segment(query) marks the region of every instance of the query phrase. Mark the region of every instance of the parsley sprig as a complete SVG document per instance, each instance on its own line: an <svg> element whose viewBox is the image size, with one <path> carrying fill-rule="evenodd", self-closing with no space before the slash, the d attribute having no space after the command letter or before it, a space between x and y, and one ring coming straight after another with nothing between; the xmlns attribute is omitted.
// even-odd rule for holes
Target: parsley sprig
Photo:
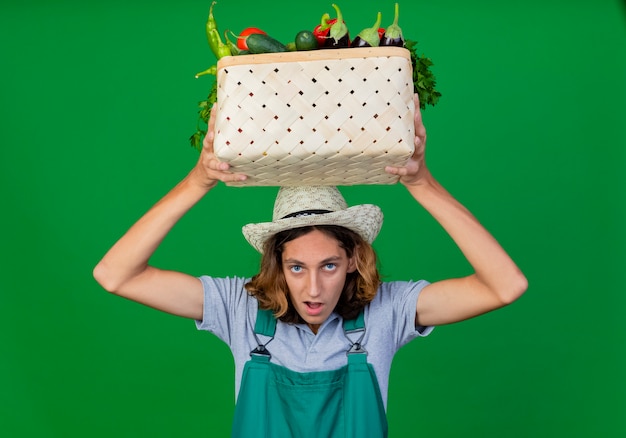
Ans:
<svg viewBox="0 0 626 438"><path fill-rule="evenodd" d="M411 52L411 60L413 68L413 72L414 92L418 93L420 100L420 108L425 109L427 105L435 106L438 102L441 96L440 92L436 90L436 79L431 69L434 64L431 59L417 53L417 42L412 40L406 39L404 46Z"/></svg>
<svg viewBox="0 0 626 438"><path fill-rule="evenodd" d="M199 152L202 150L204 136L206 135L208 122L212 106L217 101L217 80L215 79L206 100L200 101L198 104L198 119L196 132L189 138L190 144L193 147Z"/></svg>

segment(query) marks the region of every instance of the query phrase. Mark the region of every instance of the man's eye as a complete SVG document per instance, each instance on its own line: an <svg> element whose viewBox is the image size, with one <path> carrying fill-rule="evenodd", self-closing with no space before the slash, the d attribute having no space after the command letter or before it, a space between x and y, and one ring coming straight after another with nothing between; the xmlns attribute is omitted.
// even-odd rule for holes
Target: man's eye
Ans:
<svg viewBox="0 0 626 438"><path fill-rule="evenodd" d="M327 270L331 271L335 269L336 269L336 264L332 263L327 263L329 264L326 264L324 268Z"/></svg>
<svg viewBox="0 0 626 438"><path fill-rule="evenodd" d="M302 267L298 265L294 265L290 267L290 270L295 273L301 272L302 271Z"/></svg>

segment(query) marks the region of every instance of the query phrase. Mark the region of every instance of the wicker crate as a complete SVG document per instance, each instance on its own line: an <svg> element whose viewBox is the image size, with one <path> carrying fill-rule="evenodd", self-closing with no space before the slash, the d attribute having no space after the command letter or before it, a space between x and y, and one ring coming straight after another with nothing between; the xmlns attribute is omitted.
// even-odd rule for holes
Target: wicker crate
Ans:
<svg viewBox="0 0 626 438"><path fill-rule="evenodd" d="M231 164L234 171L247 174L248 180L234 185L270 186L318 185L393 184L398 178L383 172L386 165L403 165L414 152L414 115L412 70L409 50L396 47L377 47L322 50L225 57L218 62L217 82L218 86L216 129L214 149L218 158Z"/></svg>

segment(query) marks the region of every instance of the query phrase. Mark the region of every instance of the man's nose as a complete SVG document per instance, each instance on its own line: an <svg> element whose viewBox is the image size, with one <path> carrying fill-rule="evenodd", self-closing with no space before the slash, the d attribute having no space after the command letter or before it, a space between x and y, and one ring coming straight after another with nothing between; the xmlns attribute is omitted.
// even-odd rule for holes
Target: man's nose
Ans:
<svg viewBox="0 0 626 438"><path fill-rule="evenodd" d="M309 296L314 297L316 297L320 295L321 291L320 287L319 274L316 272L311 272L309 276L308 292Z"/></svg>

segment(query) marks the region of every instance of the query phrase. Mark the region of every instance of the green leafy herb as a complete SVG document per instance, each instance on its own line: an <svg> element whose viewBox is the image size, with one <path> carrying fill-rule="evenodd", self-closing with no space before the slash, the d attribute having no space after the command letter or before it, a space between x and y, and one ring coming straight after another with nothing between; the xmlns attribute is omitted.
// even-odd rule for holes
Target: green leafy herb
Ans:
<svg viewBox="0 0 626 438"><path fill-rule="evenodd" d="M212 106L217 100L217 82L215 79L206 100L198 102L199 113L196 132L189 138L190 144L193 147L199 152L202 150L204 136L206 135L208 122Z"/></svg>
<svg viewBox="0 0 626 438"><path fill-rule="evenodd" d="M427 104L435 107L442 94L436 90L436 79L430 68L434 65L430 58L418 54L416 48L418 42L410 40L405 40L405 47L411 52L411 60L413 68L413 73L414 91L419 94L420 102L420 108L424 110Z"/></svg>

